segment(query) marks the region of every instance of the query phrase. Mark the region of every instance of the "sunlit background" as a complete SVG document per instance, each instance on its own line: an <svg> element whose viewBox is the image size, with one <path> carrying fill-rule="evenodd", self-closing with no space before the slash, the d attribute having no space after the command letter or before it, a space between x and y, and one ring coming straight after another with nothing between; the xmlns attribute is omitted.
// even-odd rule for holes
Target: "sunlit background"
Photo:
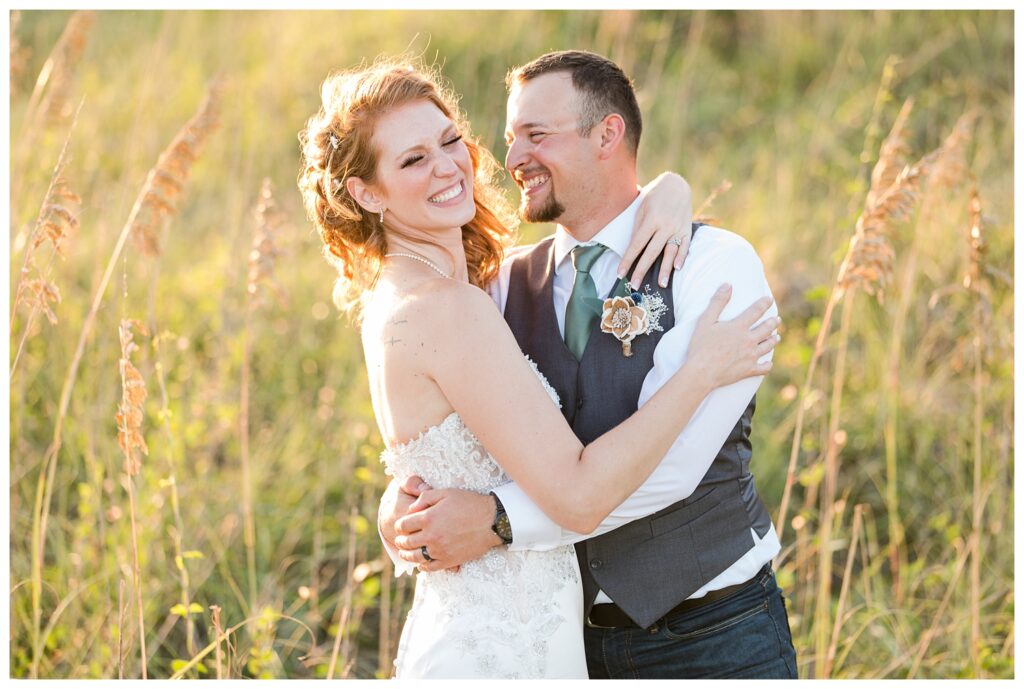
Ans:
<svg viewBox="0 0 1024 689"><path fill-rule="evenodd" d="M609 55L634 78L645 120L639 160L644 181L669 168L689 179L696 203L719 191L699 213L751 240L763 259L786 326L775 369L758 393L752 468L784 542L774 566L787 597L801 677L1013 677L1013 326L1013 20L1011 12L453 12L21 12L11 12L10 668L15 677L387 677L413 587L409 578L394 579L373 524L385 482L357 333L330 304L333 276L297 195L298 130L319 105L318 87L329 71L403 51L442 66L483 142L502 159L506 70L552 49L583 48ZM551 227L523 226L523 242L541 238Z"/></svg>

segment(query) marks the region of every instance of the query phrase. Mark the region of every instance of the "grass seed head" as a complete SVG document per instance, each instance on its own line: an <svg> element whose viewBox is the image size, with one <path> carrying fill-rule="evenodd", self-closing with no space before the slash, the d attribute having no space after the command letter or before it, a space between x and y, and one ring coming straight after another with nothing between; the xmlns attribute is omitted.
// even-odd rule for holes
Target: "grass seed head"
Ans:
<svg viewBox="0 0 1024 689"><path fill-rule="evenodd" d="M136 451L148 456L148 450L142 430L144 411L143 407L147 394L145 382L141 374L132 363L130 357L140 347L134 342L132 328L136 329L146 337L150 333L140 321L124 319L119 326L119 336L121 348L121 358L119 363L122 385L122 399L115 417L118 427L118 444L125 456L124 470L130 476L137 475L141 469L141 462Z"/></svg>
<svg viewBox="0 0 1024 689"><path fill-rule="evenodd" d="M58 304L62 301L59 289L51 282L41 279L27 280L24 286L24 302L43 311L51 325L57 324L58 320L50 304Z"/></svg>
<svg viewBox="0 0 1024 689"><path fill-rule="evenodd" d="M960 117L940 148L940 153L928 178L928 185L937 190L951 190L960 185L969 175L966 157L966 148L971 139L973 124L977 116L976 112L968 112Z"/></svg>
<svg viewBox="0 0 1024 689"><path fill-rule="evenodd" d="M696 221L714 225L719 224L718 219L706 214L707 212L718 197L731 189L732 184L729 180L723 179L721 183L715 187L700 205L694 213L694 220Z"/></svg>
<svg viewBox="0 0 1024 689"><path fill-rule="evenodd" d="M39 222L39 226L34 235L32 246L33 251L47 241L51 242L54 252L63 257L62 244L69 238L69 233L78 229L79 222L73 211L56 201L67 201L80 202L78 198L65 188L63 194L58 191L61 187L57 187L51 195L48 203L44 205ZM58 184L64 185L63 180L58 180Z"/></svg>
<svg viewBox="0 0 1024 689"><path fill-rule="evenodd" d="M10 90L13 95L17 90L17 86L27 71L30 49L21 43L18 37L18 31L21 21L21 11L13 10L10 16Z"/></svg>
<svg viewBox="0 0 1024 689"><path fill-rule="evenodd" d="M260 290L260 285L266 286L273 294L277 301L283 305L286 298L284 290L275 279L274 268L276 258L282 254L277 244L277 239L281 232L287 225L286 216L277 205L270 180L264 178L254 212L256 223L252 246L248 260L248 274L247 291L253 297L252 306L259 306L262 302L264 292Z"/></svg>
<svg viewBox="0 0 1024 689"><path fill-rule="evenodd" d="M969 251L969 261L968 270L963 283L965 288L978 293L982 290L981 278L983 270L983 261L987 249L983 230L984 224L982 203L977 188L976 183L972 183L968 208L970 220L970 225L968 233Z"/></svg>
<svg viewBox="0 0 1024 689"><path fill-rule="evenodd" d="M71 115L73 110L69 96L71 91L75 69L81 58L87 45L90 31L96 19L96 13L92 11L77 11L70 16L66 26L40 73L35 87L34 100L42 94L38 111L46 121L53 123L65 120Z"/></svg>
<svg viewBox="0 0 1024 689"><path fill-rule="evenodd" d="M913 106L913 99L906 99L889 133L880 146L878 161L872 170L870 187L866 197L863 211L857 221L847 254L841 266L838 281L840 293L857 286L882 301L885 287L891 279L894 255L888 236L891 225L909 215L917 200L917 180L920 174L919 166L907 166L907 159L911 150L907 141L907 121Z"/></svg>
<svg viewBox="0 0 1024 689"><path fill-rule="evenodd" d="M132 219L131 235L136 248L149 257L159 257L162 253L160 233L164 220L174 214L193 165L204 143L219 122L219 110L223 87L219 81L215 81L195 114L159 156L156 166L150 170L137 202L137 211Z"/></svg>
<svg viewBox="0 0 1024 689"><path fill-rule="evenodd" d="M891 187L902 170L906 167L911 150L906 140L906 124L913 106L913 99L907 99L899 112L890 132L880 146L879 158L872 171L870 188L865 203L866 209L874 206L879 196Z"/></svg>
<svg viewBox="0 0 1024 689"><path fill-rule="evenodd" d="M74 212L64 204L80 204L80 199L69 187L63 175L64 160L62 152L47 195L44 200L31 235L31 240L26 249L25 261L20 273L22 281L15 290L15 312L23 302L33 309L41 309L53 326L58 322L51 304L58 304L61 300L58 288L49 278L51 272L49 266L44 269L37 265L36 252L41 245L47 242L51 244L54 254L64 258L63 246L70 234L78 228L79 222Z"/></svg>
<svg viewBox="0 0 1024 689"><path fill-rule="evenodd" d="M940 152L936 149L912 165L904 167L895 177L889 187L873 196L869 193L872 202L866 205L856 224L855 232L840 270L838 281L840 293L853 288L859 288L876 297L880 302L884 301L884 290L891 278L894 255L889 239L893 225L906 219L911 215L919 200L921 180L928 174Z"/></svg>

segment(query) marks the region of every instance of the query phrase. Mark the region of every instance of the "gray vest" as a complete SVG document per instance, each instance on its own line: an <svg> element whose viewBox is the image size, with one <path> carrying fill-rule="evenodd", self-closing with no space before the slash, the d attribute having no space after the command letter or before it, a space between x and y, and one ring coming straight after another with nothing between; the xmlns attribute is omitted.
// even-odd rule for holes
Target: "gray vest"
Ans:
<svg viewBox="0 0 1024 689"><path fill-rule="evenodd" d="M728 568L754 545L750 530L764 538L772 522L758 495L748 466L751 458L750 425L755 405L752 399L698 487L690 496L658 512L576 545L583 581L587 615L599 590L603 590L640 626L647 627ZM642 385L653 364L653 354L662 332L634 338L630 359L623 356L620 342L595 325L581 361L577 362L560 335L553 304L554 242L550 236L513 260L504 316L522 349L536 363L560 397L563 414L581 442L588 444L635 413ZM662 295L668 310L660 322L665 331L675 325L671 281L666 289L657 286L658 262L641 283Z"/></svg>

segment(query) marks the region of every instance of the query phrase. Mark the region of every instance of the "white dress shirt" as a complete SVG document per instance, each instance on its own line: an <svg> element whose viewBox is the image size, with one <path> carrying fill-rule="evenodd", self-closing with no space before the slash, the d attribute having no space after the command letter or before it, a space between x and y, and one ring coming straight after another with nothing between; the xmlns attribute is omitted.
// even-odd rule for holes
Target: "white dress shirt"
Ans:
<svg viewBox="0 0 1024 689"><path fill-rule="evenodd" d="M510 549L545 550L603 534L636 519L650 515L691 495L702 479L764 378L754 377L714 390L703 402L649 478L589 535L567 531L547 517L514 482L495 489L508 514L514 537ZM642 407L683 364L696 323L721 283L732 284L732 295L720 318L724 321L735 317L759 298L771 294L761 262L751 245L738 235L716 227L702 226L695 234L683 266L673 277L672 288L675 324L663 334L654 351L654 364L643 384L637 406ZM641 197L635 201L585 244L599 243L609 247L589 270L600 297L609 294L617 278L616 270L629 244ZM692 595L696 599L712 591L749 580L780 551L780 544L773 525L763 539L750 529L755 545L739 560ZM553 299L560 333L564 334L564 314L576 275L568 253L580 243L559 225L554 236L555 269ZM508 293L511 261L507 259L490 291L503 313ZM611 602L604 592L599 592L596 602ZM774 303L765 317L778 314Z"/></svg>

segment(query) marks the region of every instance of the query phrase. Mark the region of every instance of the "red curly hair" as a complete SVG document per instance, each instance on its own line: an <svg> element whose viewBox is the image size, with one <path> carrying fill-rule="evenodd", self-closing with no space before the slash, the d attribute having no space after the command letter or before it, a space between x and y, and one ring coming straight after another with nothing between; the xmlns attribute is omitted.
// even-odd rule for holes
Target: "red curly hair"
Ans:
<svg viewBox="0 0 1024 689"><path fill-rule="evenodd" d="M297 181L308 215L322 237L324 255L340 272L334 295L338 307L349 311L378 280L388 248L384 227L377 214L364 210L347 191L345 181L354 175L371 184L376 176L377 152L371 143L375 122L386 113L409 102L423 99L432 103L456 124L468 149L474 172L473 194L476 207L475 217L461 228L470 283L482 287L495 278L506 249L514 240L517 219L493 179L501 169L491 153L471 136L467 120L457 105L457 98L434 71L402 61L386 60L369 67L329 75L321 87L322 105L318 113L309 119L299 135L303 167Z"/></svg>

